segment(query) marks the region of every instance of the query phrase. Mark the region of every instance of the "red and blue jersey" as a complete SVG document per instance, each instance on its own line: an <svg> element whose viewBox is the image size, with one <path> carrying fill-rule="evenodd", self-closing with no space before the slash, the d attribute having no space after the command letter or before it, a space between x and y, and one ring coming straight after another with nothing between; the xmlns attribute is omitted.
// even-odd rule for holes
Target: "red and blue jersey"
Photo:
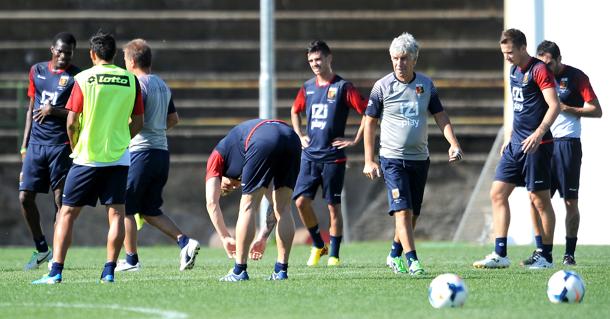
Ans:
<svg viewBox="0 0 610 319"><path fill-rule="evenodd" d="M265 138L262 136L253 134L261 125L268 123L277 123L289 127L285 122L276 120L252 119L241 123L234 127L229 132L215 147L207 162L206 176L206 180L212 177L220 177L224 176L235 179L240 179L245 162L245 155L249 145L255 138Z"/></svg>
<svg viewBox="0 0 610 319"><path fill-rule="evenodd" d="M28 96L34 99L33 111L38 110L47 103L56 108L64 108L70 96L74 82L74 76L81 71L78 67L71 65L65 70L52 70L50 62L40 62L31 67L29 75L29 79ZM69 141L66 128L66 119L53 116L47 116L41 124L35 121L32 121L31 131L29 140L29 144L52 145L67 144Z"/></svg>
<svg viewBox="0 0 610 319"><path fill-rule="evenodd" d="M308 147L303 150L303 155L307 160L322 162L342 162L346 161L345 151L331 145L335 138L343 137L350 107L362 115L366 108L367 102L354 87L351 83L336 75L327 85L319 85L315 77L305 82L299 91L292 107L292 113L306 112L307 118L307 134L310 140Z"/></svg>
<svg viewBox="0 0 610 319"><path fill-rule="evenodd" d="M555 87L555 81L552 73L542 61L532 57L525 68L522 69L517 66L513 65L510 71L510 82L514 113L511 143L515 143L519 144L536 130L542 122L548 108L542 92L545 89ZM552 135L549 129L542 138L542 142L552 141Z"/></svg>

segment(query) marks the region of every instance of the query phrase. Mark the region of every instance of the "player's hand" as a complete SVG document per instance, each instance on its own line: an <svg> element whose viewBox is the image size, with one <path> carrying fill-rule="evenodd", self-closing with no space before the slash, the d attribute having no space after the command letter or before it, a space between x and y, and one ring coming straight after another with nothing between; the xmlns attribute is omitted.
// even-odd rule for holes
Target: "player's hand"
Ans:
<svg viewBox="0 0 610 319"><path fill-rule="evenodd" d="M453 145L449 148L448 152L449 156L449 163L454 163L459 161L463 159L463 153L459 145Z"/></svg>
<svg viewBox="0 0 610 319"><path fill-rule="evenodd" d="M26 156L27 150L25 147L22 147L20 151L20 155L22 162L23 162Z"/></svg>
<svg viewBox="0 0 610 319"><path fill-rule="evenodd" d="M222 243L226 253L227 253L228 258L232 259L235 257L236 251L236 244L235 239L229 236L221 238L222 242Z"/></svg>
<svg viewBox="0 0 610 319"><path fill-rule="evenodd" d="M307 148L309 145L310 140L308 136L306 135L300 137L301 145L303 149Z"/></svg>
<svg viewBox="0 0 610 319"><path fill-rule="evenodd" d="M540 144L542 137L542 135L537 133L537 131L535 131L535 132L522 141L522 151L525 153L534 153L538 148Z"/></svg>
<svg viewBox="0 0 610 319"><path fill-rule="evenodd" d="M43 106L42 106L38 109L33 111L33 120L39 123L40 124L42 124L45 118L45 117L50 115L52 110L52 106L48 103Z"/></svg>
<svg viewBox="0 0 610 319"><path fill-rule="evenodd" d="M263 256L265 251L267 241L266 238L258 238L251 244L249 253L249 257L253 260L258 260L262 259Z"/></svg>
<svg viewBox="0 0 610 319"><path fill-rule="evenodd" d="M373 161L374 162L365 162L365 165L363 169L363 174L372 180L376 178L381 176L381 172L379 167L377 163Z"/></svg>
<svg viewBox="0 0 610 319"><path fill-rule="evenodd" d="M332 142L332 146L337 147L335 148L341 149L353 146L355 144L353 140L352 139L344 138L335 138Z"/></svg>

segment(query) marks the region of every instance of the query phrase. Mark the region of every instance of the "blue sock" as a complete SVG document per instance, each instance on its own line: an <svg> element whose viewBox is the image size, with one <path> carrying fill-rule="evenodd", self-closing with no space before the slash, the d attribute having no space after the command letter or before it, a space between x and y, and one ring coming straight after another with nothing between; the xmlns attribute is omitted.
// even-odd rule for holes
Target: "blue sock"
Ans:
<svg viewBox="0 0 610 319"><path fill-rule="evenodd" d="M391 249L390 256L393 258L401 256L403 252L403 248L400 242L393 242Z"/></svg>
<svg viewBox="0 0 610 319"><path fill-rule="evenodd" d="M288 265L289 264L285 264L278 262L276 262L274 267L274 271L275 273L279 273L281 271L287 271Z"/></svg>
<svg viewBox="0 0 610 319"><path fill-rule="evenodd" d="M34 239L35 247L36 245L36 250L39 252L47 252L48 250L48 244L44 235L42 237L38 239Z"/></svg>
<svg viewBox="0 0 610 319"><path fill-rule="evenodd" d="M183 235L178 238L177 243L180 248L181 249L185 247L188 243L189 239L189 237L185 235Z"/></svg>
<svg viewBox="0 0 610 319"><path fill-rule="evenodd" d="M342 240L342 236L330 236L330 252L329 257L334 257L339 258L339 254L340 246Z"/></svg>
<svg viewBox="0 0 610 319"><path fill-rule="evenodd" d="M541 235L537 235L536 237L535 235L535 239L536 247L537 249L542 250L543 243L542 242L542 237Z"/></svg>
<svg viewBox="0 0 610 319"><path fill-rule="evenodd" d="M315 225L314 227L308 228L308 230L312 238L313 244L316 248L323 248L324 246L324 242L321 236L319 229L319 225Z"/></svg>
<svg viewBox="0 0 610 319"><path fill-rule="evenodd" d="M236 275L238 275L242 273L242 272L247 270L247 264L241 264L235 263L234 266L233 273Z"/></svg>
<svg viewBox="0 0 610 319"><path fill-rule="evenodd" d="M416 255L416 250L413 250L406 253L405 254L406 259L408 264L409 267L413 261L418 260L417 253Z"/></svg>
<svg viewBox="0 0 610 319"><path fill-rule="evenodd" d="M502 257L506 257L507 255L507 238L505 237L499 237L495 239L495 253Z"/></svg>
<svg viewBox="0 0 610 319"><path fill-rule="evenodd" d="M48 276L51 277L52 277L58 274L61 274L63 270L64 264L56 263L58 262L53 262L52 265L51 271L50 271Z"/></svg>
<svg viewBox="0 0 610 319"><path fill-rule="evenodd" d="M548 245L544 244L543 245L541 254L548 262L552 263L553 262L552 255L553 244Z"/></svg>
<svg viewBox="0 0 610 319"><path fill-rule="evenodd" d="M126 262L131 265L136 265L139 261L138 254L136 253L132 254L126 254Z"/></svg>
<svg viewBox="0 0 610 319"><path fill-rule="evenodd" d="M116 262L106 262L104 266L104 268L101 277L102 278L108 275L110 275L114 276L114 272L116 267Z"/></svg>
<svg viewBox="0 0 610 319"><path fill-rule="evenodd" d="M565 255L567 255L574 256L575 250L576 249L577 237L566 237L566 242Z"/></svg>

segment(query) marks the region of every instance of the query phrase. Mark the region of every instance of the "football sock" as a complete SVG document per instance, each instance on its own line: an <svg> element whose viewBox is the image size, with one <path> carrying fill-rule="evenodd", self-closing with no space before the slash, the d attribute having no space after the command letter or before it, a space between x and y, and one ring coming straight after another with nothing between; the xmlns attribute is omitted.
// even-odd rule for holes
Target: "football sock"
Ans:
<svg viewBox="0 0 610 319"><path fill-rule="evenodd" d="M247 264L241 264L235 263L233 271L234 274L237 275L241 274L242 272L247 270Z"/></svg>
<svg viewBox="0 0 610 319"><path fill-rule="evenodd" d="M127 253L126 256L126 262L131 265L136 265L139 261L138 255L137 253L131 254Z"/></svg>
<svg viewBox="0 0 610 319"><path fill-rule="evenodd" d="M536 247L538 250L542 250L543 243L542 242L542 237L541 235L537 235L536 237L535 235L535 239Z"/></svg>
<svg viewBox="0 0 610 319"><path fill-rule="evenodd" d="M39 252L47 252L49 247L48 248L48 244L44 235L38 239L34 239L35 247L36 245L36 250Z"/></svg>
<svg viewBox="0 0 610 319"><path fill-rule="evenodd" d="M52 277L58 274L61 274L63 270L64 264L56 263L58 262L53 262L52 265L51 271L50 271L48 276L51 277Z"/></svg>
<svg viewBox="0 0 610 319"><path fill-rule="evenodd" d="M278 262L276 262L274 267L274 271L275 273L279 273L281 271L287 271L288 265L289 264L285 264Z"/></svg>
<svg viewBox="0 0 610 319"><path fill-rule="evenodd" d="M566 242L565 255L567 255L574 256L575 250L576 249L577 237L566 237Z"/></svg>
<svg viewBox="0 0 610 319"><path fill-rule="evenodd" d="M106 262L102 273L101 278L103 278L108 275L110 275L114 276L114 272L116 267L116 262Z"/></svg>
<svg viewBox="0 0 610 319"><path fill-rule="evenodd" d="M548 262L552 263L553 261L552 254L553 244L548 245L544 244L543 245L541 254Z"/></svg>
<svg viewBox="0 0 610 319"><path fill-rule="evenodd" d="M499 237L495 239L495 253L502 257L506 257L507 255L507 237Z"/></svg>
<svg viewBox="0 0 610 319"><path fill-rule="evenodd" d="M180 248L181 249L185 247L188 243L189 239L189 237L185 235L182 235L178 238L177 243Z"/></svg>
<svg viewBox="0 0 610 319"><path fill-rule="evenodd" d="M400 242L393 242L391 249L390 256L393 258L401 256L403 252L403 248Z"/></svg>
<svg viewBox="0 0 610 319"><path fill-rule="evenodd" d="M405 254L406 259L407 261L409 267L413 261L418 260L416 252L416 250L413 250L406 253Z"/></svg>
<svg viewBox="0 0 610 319"><path fill-rule="evenodd" d="M312 238L313 244L315 247L319 249L324 247L324 242L321 236L319 229L319 225L315 225L314 227L308 228L308 230Z"/></svg>
<svg viewBox="0 0 610 319"><path fill-rule="evenodd" d="M342 236L330 236L330 252L329 256L339 258L339 254L340 246L342 240Z"/></svg>

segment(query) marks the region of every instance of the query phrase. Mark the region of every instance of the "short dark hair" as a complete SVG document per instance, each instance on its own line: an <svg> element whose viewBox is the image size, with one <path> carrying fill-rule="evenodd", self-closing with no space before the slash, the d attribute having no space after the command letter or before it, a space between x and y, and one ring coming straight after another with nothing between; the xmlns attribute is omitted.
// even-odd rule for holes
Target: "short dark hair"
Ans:
<svg viewBox="0 0 610 319"><path fill-rule="evenodd" d="M151 67L152 61L152 51L150 47L145 40L141 39L134 39L123 46L125 56L131 59L134 59L137 67L142 68L147 68Z"/></svg>
<svg viewBox="0 0 610 319"><path fill-rule="evenodd" d="M90 38L90 49L100 58L106 61L110 61L114 58L116 51L116 42L112 34L106 33L100 30Z"/></svg>
<svg viewBox="0 0 610 319"><path fill-rule="evenodd" d="M308 55L314 52L321 52L324 56L328 56L332 53L330 49L326 43L324 41L320 40L313 40L309 45L307 49L307 55Z"/></svg>
<svg viewBox="0 0 610 319"><path fill-rule="evenodd" d="M74 48L76 48L76 40L74 36L70 33L66 32L60 32L54 36L52 44L53 46L58 42L56 41L61 41L65 43L66 44L70 45Z"/></svg>
<svg viewBox="0 0 610 319"><path fill-rule="evenodd" d="M517 29L512 28L507 30L503 31L501 35L500 44L505 44L509 42L513 42L511 43L518 48L522 47L527 45L527 42L526 37L524 33Z"/></svg>
<svg viewBox="0 0 610 319"><path fill-rule="evenodd" d="M546 53L548 53L551 55L552 59L557 59L561 54L560 50L558 46L555 42L544 40L538 45L537 50L537 55L542 55Z"/></svg>

